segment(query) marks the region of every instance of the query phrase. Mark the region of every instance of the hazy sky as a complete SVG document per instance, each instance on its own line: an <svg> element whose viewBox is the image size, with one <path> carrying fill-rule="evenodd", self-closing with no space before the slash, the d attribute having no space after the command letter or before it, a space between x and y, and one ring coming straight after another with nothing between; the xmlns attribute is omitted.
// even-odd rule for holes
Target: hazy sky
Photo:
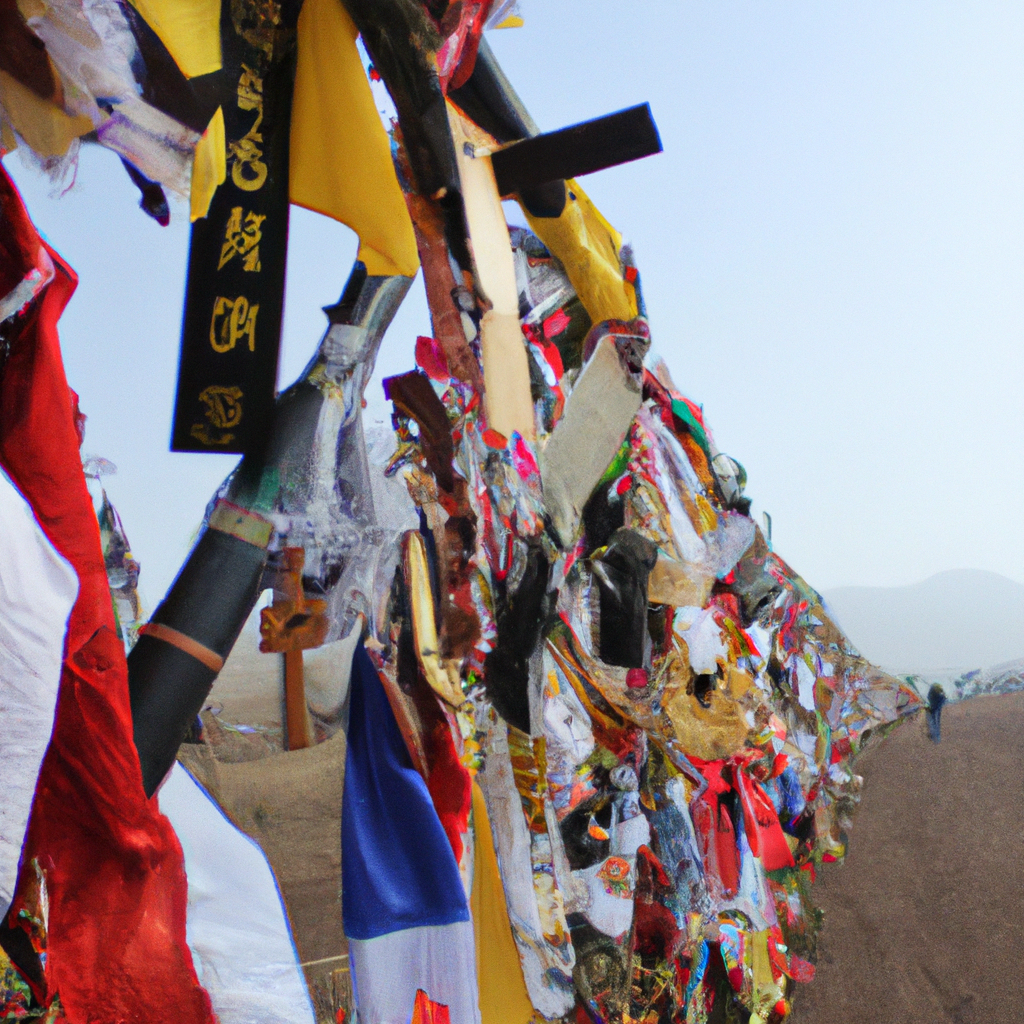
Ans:
<svg viewBox="0 0 1024 1024"><path fill-rule="evenodd" d="M586 190L636 250L655 340L681 389L701 403L719 446L746 465L755 513L771 512L776 550L820 590L847 584L902 585L957 566L990 569L1024 581L1024 472L1024 64L1024 8L1017 2L734 2L730 0L523 0L524 28L491 33L491 44L541 128L551 129L649 100L661 132L665 154L588 177ZM89 147L70 193L51 200L48 183L13 155L6 159L40 228L78 271L82 282L60 326L68 376L89 418L85 450L116 462L120 473L106 482L142 567L142 594L151 610L177 571L211 492L233 464L232 457L167 452L188 241L187 206L177 203L170 228L161 228L137 210L137 194L112 153ZM297 375L323 332L322 306L337 299L356 249L351 232L314 214L293 210L281 386ZM418 287L384 341L377 377L411 368L414 337L430 328ZM385 409L375 380L368 396L379 418Z"/></svg>

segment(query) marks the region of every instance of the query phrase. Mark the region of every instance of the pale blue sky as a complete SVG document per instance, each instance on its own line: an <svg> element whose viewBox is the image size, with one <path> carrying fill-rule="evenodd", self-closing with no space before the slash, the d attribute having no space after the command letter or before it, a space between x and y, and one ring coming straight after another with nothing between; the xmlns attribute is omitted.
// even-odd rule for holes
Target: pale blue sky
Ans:
<svg viewBox="0 0 1024 1024"><path fill-rule="evenodd" d="M665 154L586 178L589 194L635 247L656 340L682 390L702 404L720 447L745 464L756 511L772 513L776 549L815 586L909 584L943 569L975 566L1023 579L1024 428L1024 10L1019 3L763 2L664 0L523 0L524 28L490 34L492 44L541 128L551 129L648 100L660 128ZM37 223L82 276L61 326L68 375L90 417L85 449L113 460L121 471L107 483L143 569L143 596L151 610L176 572L211 491L233 464L230 457L167 453L188 235L187 210L178 204L170 227L163 230L137 210L137 195L112 153L92 149L84 153L75 187L58 201L16 155L6 158ZM321 306L337 299L356 247L347 229L297 209L293 217L281 385L294 378L322 333ZM385 340L378 370L391 374L411 367L414 336L430 330L418 289ZM374 381L371 412L385 409Z"/></svg>

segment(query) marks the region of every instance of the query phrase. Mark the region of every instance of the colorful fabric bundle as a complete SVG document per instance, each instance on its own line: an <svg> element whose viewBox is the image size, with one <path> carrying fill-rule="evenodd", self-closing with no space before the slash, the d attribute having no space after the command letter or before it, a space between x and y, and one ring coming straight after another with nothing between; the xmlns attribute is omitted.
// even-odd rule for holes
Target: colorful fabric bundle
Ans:
<svg viewBox="0 0 1024 1024"><path fill-rule="evenodd" d="M518 23L515 3L410 0L122 4L65 0L30 16L5 12L16 32L0 43L0 113L6 148L19 139L47 161L70 161L76 139L93 136L125 157L152 213L156 185L191 194L195 227L181 373L197 411L184 436L245 456L211 502L200 538L166 598L140 628L136 564L105 493L92 506L80 460L76 399L63 378L55 325L76 278L33 228L6 174L0 184L0 695L17 727L0 745L5 774L0 890L10 907L0 932L7 1016L94 1021L342 1021L352 1012L368 1024L781 1021L794 983L812 978L818 917L809 893L818 866L843 856L860 783L852 759L922 703L913 690L860 659L817 595L775 552L751 515L743 466L718 450L699 406L683 395L654 351L634 257L573 177L661 147L647 107L540 136L486 43L485 27ZM220 377L251 356L275 372L289 200L346 222L361 234L360 256L306 372L280 396ZM415 367L385 381L394 434L368 445L360 414L376 351L421 264L434 336L415 339ZM285 665L259 712L254 659L239 694L230 685L256 599L265 591L260 665ZM398 112L389 137L377 115L355 43L358 33ZM531 228L507 228L501 200L518 199ZM247 208L266 180L281 203Z"/></svg>
<svg viewBox="0 0 1024 1024"><path fill-rule="evenodd" d="M734 491L731 507L713 467L719 457L709 431L657 362L633 385L634 345L646 346L646 328L636 321L609 343L600 324L577 344L591 353L579 372L560 377L565 411L546 432L538 421L536 441L495 434L471 385L442 373L439 349L418 346L418 363L452 426L451 481L442 483L414 430L416 420L396 401L398 436L409 438L390 469L405 473L437 565L444 593L423 595L424 615L441 617L436 655L457 688L436 686L425 656L403 664L401 615L417 616L416 594L407 594L378 624L376 662L395 693L431 687L485 799L488 826L474 841L493 840L526 986L534 1010L548 1019L706 1021L717 1002L736 1000L754 1020L785 1016L790 983L811 977L817 921L808 891L817 865L842 856L859 784L849 762L870 738L921 705L913 690L862 661L829 618L819 598L768 546ZM587 471L589 454L557 461L549 453L579 399L589 400L581 420L588 445L608 444L610 464L577 515L554 472ZM464 578L475 628L446 629L445 616L455 607ZM609 391L635 387L631 418L608 421ZM444 528L455 514L474 525L469 544ZM585 382L605 358L602 383L591 398Z"/></svg>

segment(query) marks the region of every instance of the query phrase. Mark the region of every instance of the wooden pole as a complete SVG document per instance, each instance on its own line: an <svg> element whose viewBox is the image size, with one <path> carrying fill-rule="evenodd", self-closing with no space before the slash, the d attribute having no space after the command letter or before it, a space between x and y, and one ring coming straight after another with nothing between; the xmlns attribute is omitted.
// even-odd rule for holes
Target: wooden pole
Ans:
<svg viewBox="0 0 1024 1024"><path fill-rule="evenodd" d="M520 324L515 267L508 230L489 155L468 155L466 147L475 153L475 141L483 141L483 133L467 122L456 109L449 105L449 113L478 283L492 305L481 318L480 335L488 426L508 438L514 430L531 441L535 436L535 419L530 387L529 367Z"/></svg>
<svg viewBox="0 0 1024 1024"><path fill-rule="evenodd" d="M303 654L301 649L284 651L285 712L287 736L287 750L307 748L310 744L304 687Z"/></svg>

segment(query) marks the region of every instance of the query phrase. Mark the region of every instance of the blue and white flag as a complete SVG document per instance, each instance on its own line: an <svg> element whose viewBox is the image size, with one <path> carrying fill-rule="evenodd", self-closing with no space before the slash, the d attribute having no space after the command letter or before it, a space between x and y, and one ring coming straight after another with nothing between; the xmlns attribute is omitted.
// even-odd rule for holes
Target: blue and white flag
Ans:
<svg viewBox="0 0 1024 1024"><path fill-rule="evenodd" d="M342 877L344 929L348 938L353 985L360 1024L409 1024L418 989L435 1002L448 1007L451 1024L480 1024L472 921L458 866L424 781L413 765L375 668L360 641L353 657L347 755L342 818Z"/></svg>

